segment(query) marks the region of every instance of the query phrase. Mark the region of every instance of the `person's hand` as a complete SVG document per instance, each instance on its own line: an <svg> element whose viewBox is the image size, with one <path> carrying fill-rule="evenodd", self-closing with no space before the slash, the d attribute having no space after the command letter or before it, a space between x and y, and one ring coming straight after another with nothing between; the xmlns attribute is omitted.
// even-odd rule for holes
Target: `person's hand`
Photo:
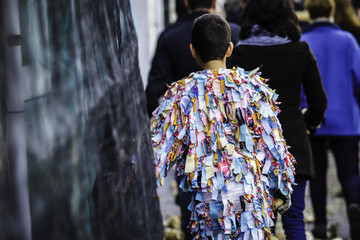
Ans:
<svg viewBox="0 0 360 240"><path fill-rule="evenodd" d="M289 193L287 196L285 196L280 193L276 193L274 197L274 202L272 207L273 211L276 211L280 213L281 214L285 213L290 207L291 205L291 197Z"/></svg>
<svg viewBox="0 0 360 240"><path fill-rule="evenodd" d="M306 127L306 131L309 136L314 136L315 135L318 128L319 127L314 127L307 125Z"/></svg>
<svg viewBox="0 0 360 240"><path fill-rule="evenodd" d="M321 124L325 124L325 118L324 118L319 125L313 126L315 125L310 125L309 123L305 121L306 127L306 132L309 136L313 136L315 135L317 130L321 125ZM302 115L303 113L304 117L307 111L307 108L303 108L302 111Z"/></svg>
<svg viewBox="0 0 360 240"><path fill-rule="evenodd" d="M291 197L289 193L287 196L285 196L281 194L279 195L281 195L281 199L283 200L281 205L279 206L278 206L277 210L280 214L284 214L291 206Z"/></svg>

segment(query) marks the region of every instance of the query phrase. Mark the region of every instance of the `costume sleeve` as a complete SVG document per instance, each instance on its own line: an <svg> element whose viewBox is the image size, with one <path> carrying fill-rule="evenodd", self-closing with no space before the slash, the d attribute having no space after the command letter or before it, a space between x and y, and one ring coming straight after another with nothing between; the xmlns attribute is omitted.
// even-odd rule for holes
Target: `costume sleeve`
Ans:
<svg viewBox="0 0 360 240"><path fill-rule="evenodd" d="M147 109L149 117L156 108L159 104L159 98L164 95L167 89L167 84L172 83L174 79L169 57L167 53L166 46L166 34L162 34L159 38L149 74L148 79L148 84L145 91L147 100Z"/></svg>
<svg viewBox="0 0 360 240"><path fill-rule="evenodd" d="M165 94L158 108L153 112L154 118L151 124L151 136L155 157L154 164L161 169L157 179L158 181L158 185L163 185L164 178L176 162L178 157L179 157L186 151L187 141L186 117L182 114L180 92L182 80L181 80L172 84Z"/></svg>
<svg viewBox="0 0 360 240"><path fill-rule="evenodd" d="M325 119L325 111L327 107L327 97L323 85L319 69L318 68L317 62L315 58L308 45L307 46L309 53L309 63L302 83L304 94L305 92L307 106L307 110L304 115L306 126L311 128L315 128L321 124Z"/></svg>
<svg viewBox="0 0 360 240"><path fill-rule="evenodd" d="M246 119L252 119L251 121L246 120L249 131L255 141L255 149L247 149L251 152L255 152L255 161L258 161L260 171L263 176L267 176L268 182L270 189L279 191L285 196L292 192L292 184L294 184L295 164L295 159L288 150L289 148L282 134L282 130L280 122L277 116L280 111L277 105L280 103L276 102L278 95L274 92L276 91L269 88L259 80L255 81L252 79L253 85L257 92L252 97L245 116ZM258 79L261 77L257 76L253 78Z"/></svg>

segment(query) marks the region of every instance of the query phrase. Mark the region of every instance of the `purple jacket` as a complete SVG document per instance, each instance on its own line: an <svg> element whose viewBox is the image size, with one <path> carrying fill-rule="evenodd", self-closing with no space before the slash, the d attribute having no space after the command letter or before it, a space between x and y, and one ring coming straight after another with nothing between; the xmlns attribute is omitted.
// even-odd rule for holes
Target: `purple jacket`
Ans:
<svg viewBox="0 0 360 240"><path fill-rule="evenodd" d="M356 99L356 92L360 92L360 49L358 44L353 36L349 32L341 30L337 25L329 22L321 22L310 26L308 30L303 34L302 39L308 43L317 60L325 91L328 97L328 107L325 113L326 123L318 129L316 135L324 135L353 136L360 135L360 114L359 103Z"/></svg>

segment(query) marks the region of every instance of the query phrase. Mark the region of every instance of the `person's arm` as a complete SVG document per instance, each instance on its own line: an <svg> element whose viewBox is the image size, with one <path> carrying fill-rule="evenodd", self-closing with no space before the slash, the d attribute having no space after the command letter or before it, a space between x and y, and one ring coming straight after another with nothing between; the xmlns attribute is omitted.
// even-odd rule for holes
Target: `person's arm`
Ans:
<svg viewBox="0 0 360 240"><path fill-rule="evenodd" d="M163 96L167 89L167 85L173 81L173 75L170 61L167 53L166 44L166 34L162 34L159 38L157 46L148 78L148 83L145 91L147 100L147 111L149 116L151 117L153 112L159 105L159 99Z"/></svg>
<svg viewBox="0 0 360 240"><path fill-rule="evenodd" d="M304 114L305 123L308 129L313 134L322 122L323 124L325 120L325 111L327 107L327 97L323 85L319 69L318 68L317 62L309 47L308 46L309 56L309 62L302 84L304 93L306 97L307 109Z"/></svg>
<svg viewBox="0 0 360 240"><path fill-rule="evenodd" d="M282 134L282 130L280 122L277 116L280 110L277 105L277 94L271 89L266 86L262 81L258 81L260 85L264 85L260 87L255 86L253 89L261 89L262 101L257 101L258 98L256 94L253 94L254 98L250 101L254 105L258 106L259 111L258 114L253 114L252 116L258 116L259 119L254 118L256 122L262 122L259 126L262 134L256 137L260 137L259 142L266 144L263 149L266 149L263 162L261 169L261 173L267 176L274 201L272 206L273 210L282 214L290 208L291 204L291 198L292 189L291 185L295 182L295 160L291 153L288 151L288 147ZM256 159L263 154L262 153L258 153Z"/></svg>
<svg viewBox="0 0 360 240"><path fill-rule="evenodd" d="M165 96L159 106L154 112L154 118L151 124L151 138L155 157L154 162L159 185L163 186L164 177L166 177L171 168L179 159L186 150L186 141L187 137L186 120L183 116L181 109L180 98L178 94L178 83L174 83L165 94Z"/></svg>
<svg viewBox="0 0 360 240"><path fill-rule="evenodd" d="M350 54L351 60L350 59L351 65L351 71L353 83L354 93L355 97L359 107L360 107L360 48L355 39L354 38L351 45L353 49L354 50L348 51L352 54Z"/></svg>

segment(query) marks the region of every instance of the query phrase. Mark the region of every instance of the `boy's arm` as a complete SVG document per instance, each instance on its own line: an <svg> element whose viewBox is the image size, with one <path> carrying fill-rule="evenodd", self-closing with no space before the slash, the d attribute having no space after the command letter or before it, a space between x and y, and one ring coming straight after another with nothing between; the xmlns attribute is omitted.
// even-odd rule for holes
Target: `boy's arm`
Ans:
<svg viewBox="0 0 360 240"><path fill-rule="evenodd" d="M181 113L180 98L178 94L178 83L174 83L168 90L158 108L154 112L154 118L151 124L151 134L152 142L155 158L154 162L156 167L156 172L158 179L158 185L163 185L163 180L172 167L183 152L185 150L183 140L187 138L185 123L185 119Z"/></svg>
<svg viewBox="0 0 360 240"><path fill-rule="evenodd" d="M272 117L274 125L272 127L272 132L269 134L274 141L274 146L270 151L272 159L272 164L271 171L269 174L270 183L270 187L273 187L274 196L274 203L272 209L282 214L286 212L290 208L291 204L291 200L292 186L295 182L295 160L291 154L288 150L289 146L286 144L285 140L282 135L281 125L277 117L277 111L275 111L275 115ZM272 104L275 108L277 108L273 102Z"/></svg>
<svg viewBox="0 0 360 240"><path fill-rule="evenodd" d="M289 146L288 147L283 136L280 122L277 116L279 112L276 100L277 98L275 91L267 87L262 81L257 81L264 86L256 89L261 89L260 95L263 96L260 100L255 94L255 98L252 101L252 105L257 107L258 119L255 120L259 122L260 132L261 131L259 144L261 144L260 150L264 151L265 157L262 164L262 174L264 174L268 177L270 188L275 193L274 198L281 199L280 207L276 205L277 211L283 213L290 207L291 203L290 195L292 191L292 184L294 184L295 166L294 168L295 160L288 150Z"/></svg>

